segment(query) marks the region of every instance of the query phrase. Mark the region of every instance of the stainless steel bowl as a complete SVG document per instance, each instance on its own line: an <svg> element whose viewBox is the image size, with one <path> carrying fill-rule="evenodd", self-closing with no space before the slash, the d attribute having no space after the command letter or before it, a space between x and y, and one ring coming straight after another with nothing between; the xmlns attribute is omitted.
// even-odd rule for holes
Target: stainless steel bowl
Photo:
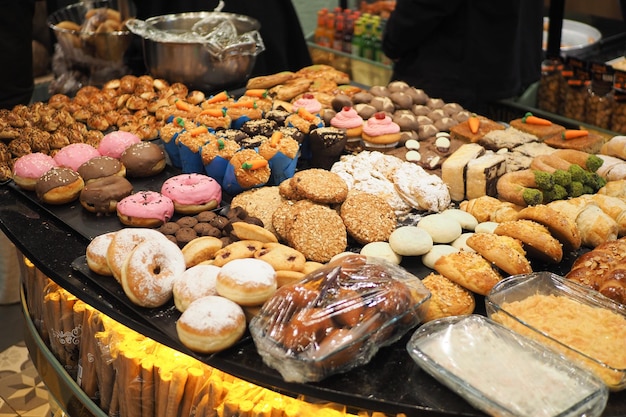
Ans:
<svg viewBox="0 0 626 417"><path fill-rule="evenodd" d="M132 32L142 37L144 60L149 73L154 77L166 79L171 82L181 82L193 88L208 92L243 85L249 78L258 55L265 49L258 32L260 25L258 21L248 16L221 12L193 12L152 17L143 21L135 19L126 23ZM235 42L217 51L214 45L192 36L192 29L196 23L202 22L204 31L209 32L211 28L206 25L216 24L225 20L231 20L239 36L251 32L257 33L256 41Z"/></svg>

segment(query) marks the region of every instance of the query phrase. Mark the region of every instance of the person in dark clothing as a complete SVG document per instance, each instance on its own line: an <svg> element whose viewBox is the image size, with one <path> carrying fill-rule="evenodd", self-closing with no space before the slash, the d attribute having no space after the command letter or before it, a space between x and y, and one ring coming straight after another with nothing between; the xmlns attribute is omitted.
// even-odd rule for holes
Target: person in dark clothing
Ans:
<svg viewBox="0 0 626 417"><path fill-rule="evenodd" d="M33 64L32 54L33 20L35 5L35 0L21 0L17 1L7 0L0 0L0 8L2 12L0 16L0 26L4 32L4 36L0 36L0 48L4 61L0 68L0 108L10 109L19 104L28 104L34 91Z"/></svg>
<svg viewBox="0 0 626 417"><path fill-rule="evenodd" d="M423 90L432 97L437 97L449 102L456 102L473 111L482 112L491 101L517 96L540 77L542 56L543 12L543 0L398 0L386 24L382 42L382 50L393 62L393 80L401 80Z"/></svg>
<svg viewBox="0 0 626 417"><path fill-rule="evenodd" d="M312 63L301 26L295 9L290 0L255 1L227 0L222 11L226 12L246 15L256 19L260 22L261 27L259 31L266 48L257 58L251 76L266 75L286 70L295 71ZM176 1L132 0L136 8L136 16L140 19L167 14L197 11L213 11L218 5L218 0L190 0Z"/></svg>

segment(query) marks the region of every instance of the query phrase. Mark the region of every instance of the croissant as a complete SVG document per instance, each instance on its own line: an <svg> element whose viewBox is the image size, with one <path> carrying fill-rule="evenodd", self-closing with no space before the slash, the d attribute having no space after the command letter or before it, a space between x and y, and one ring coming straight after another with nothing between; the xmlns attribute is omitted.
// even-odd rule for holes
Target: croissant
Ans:
<svg viewBox="0 0 626 417"><path fill-rule="evenodd" d="M605 296L621 304L626 304L626 238L620 238L620 239L603 243L590 251L578 257L574 262L570 271L565 277L589 287L599 292Z"/></svg>
<svg viewBox="0 0 626 417"><path fill-rule="evenodd" d="M605 242L617 239L619 226L616 221L607 214L594 202L589 202L582 198L578 197L567 200L555 200L547 205L570 218L577 226L580 233L582 245L594 248Z"/></svg>
<svg viewBox="0 0 626 417"><path fill-rule="evenodd" d="M607 214L616 221L618 228L618 236L621 237L626 235L626 201L624 199L603 194L590 194L578 197L586 201L591 202L596 204Z"/></svg>
<svg viewBox="0 0 626 417"><path fill-rule="evenodd" d="M626 136L615 136L603 144L600 150L601 154L617 157L622 159L626 159Z"/></svg>
<svg viewBox="0 0 626 417"><path fill-rule="evenodd" d="M599 194L603 194L615 197L626 198L626 179L622 179L620 180L610 181L606 183L606 185L599 189L597 193Z"/></svg>

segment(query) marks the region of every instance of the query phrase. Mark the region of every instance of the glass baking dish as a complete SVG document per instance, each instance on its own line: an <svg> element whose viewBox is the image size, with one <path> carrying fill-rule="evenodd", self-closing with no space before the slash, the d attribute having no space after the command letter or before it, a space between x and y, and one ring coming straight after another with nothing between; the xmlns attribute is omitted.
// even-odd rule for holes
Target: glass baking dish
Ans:
<svg viewBox="0 0 626 417"><path fill-rule="evenodd" d="M626 308L589 288L550 272L537 272L529 274L511 276L497 283L486 298L486 312L491 319L515 331L538 341L563 354L578 364L590 370L603 380L610 390L617 391L626 388Z"/></svg>
<svg viewBox="0 0 626 417"><path fill-rule="evenodd" d="M407 345L408 353L421 368L462 397L476 408L490 415L502 417L599 416L606 406L608 399L608 389L594 374L574 364L569 360L543 345L517 333L483 316L477 315L467 315L439 319L425 324L415 331Z"/></svg>

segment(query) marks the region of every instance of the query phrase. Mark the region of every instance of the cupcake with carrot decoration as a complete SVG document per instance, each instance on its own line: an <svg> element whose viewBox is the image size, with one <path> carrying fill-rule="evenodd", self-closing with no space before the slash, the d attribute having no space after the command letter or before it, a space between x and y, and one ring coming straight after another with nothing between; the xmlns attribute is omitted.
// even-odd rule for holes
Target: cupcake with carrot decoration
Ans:
<svg viewBox="0 0 626 417"><path fill-rule="evenodd" d="M251 100L255 101L256 106L264 113L266 113L271 110L273 105L273 101L269 95L268 89L247 89L240 98L239 101Z"/></svg>
<svg viewBox="0 0 626 417"><path fill-rule="evenodd" d="M155 117L159 120L168 120L173 117L179 117L192 119L202 110L200 106L194 105L182 99L178 98L171 98L172 102L167 106L162 107L157 109L155 113Z"/></svg>
<svg viewBox="0 0 626 417"><path fill-rule="evenodd" d="M285 135L280 131L273 132L269 140L264 141L259 147L258 152L262 157L268 160L271 173L268 183L271 185L278 185L287 178L293 177L298 161L300 145L296 140L291 137Z"/></svg>
<svg viewBox="0 0 626 417"><path fill-rule="evenodd" d="M181 160L181 171L184 173L202 173L205 171L201 155L201 149L203 145L215 139L215 135L211 134L206 126L197 126L186 129L178 135L177 141Z"/></svg>
<svg viewBox="0 0 626 417"><path fill-rule="evenodd" d="M324 127L324 122L319 116L310 112L303 107L300 107L285 120L287 126L294 127L303 133L304 137L302 143L301 154L301 158L307 160L311 160L311 152L309 139L309 135L312 130L319 128Z"/></svg>
<svg viewBox="0 0 626 417"><path fill-rule="evenodd" d="M180 157L180 153L177 142L178 135L184 131L186 126L196 127L196 125L189 119L178 116L179 117L172 117L160 128L159 135L164 144L164 148L168 155L171 163L174 167L181 168L182 165Z"/></svg>
<svg viewBox="0 0 626 417"><path fill-rule="evenodd" d="M222 184L226 170L226 169L230 160L235 153L241 149L240 145L233 140L220 137L216 135L215 138L206 143L202 146L201 153L202 162L204 166L204 170L207 175L215 179L218 183Z"/></svg>
<svg viewBox="0 0 626 417"><path fill-rule="evenodd" d="M225 107L226 114L232 119L232 128L239 129L247 120L261 119L263 116L263 111L258 105L255 99L247 97L242 97L236 101L229 104Z"/></svg>
<svg viewBox="0 0 626 417"><path fill-rule="evenodd" d="M222 184L223 190L228 194L233 196L252 188L262 186L268 183L271 173L269 162L253 149L242 149L232 156L227 167Z"/></svg>
<svg viewBox="0 0 626 417"><path fill-rule="evenodd" d="M231 119L226 113L225 109L221 108L206 108L196 115L194 119L194 122L199 125L203 125L213 131L229 129L231 125Z"/></svg>

